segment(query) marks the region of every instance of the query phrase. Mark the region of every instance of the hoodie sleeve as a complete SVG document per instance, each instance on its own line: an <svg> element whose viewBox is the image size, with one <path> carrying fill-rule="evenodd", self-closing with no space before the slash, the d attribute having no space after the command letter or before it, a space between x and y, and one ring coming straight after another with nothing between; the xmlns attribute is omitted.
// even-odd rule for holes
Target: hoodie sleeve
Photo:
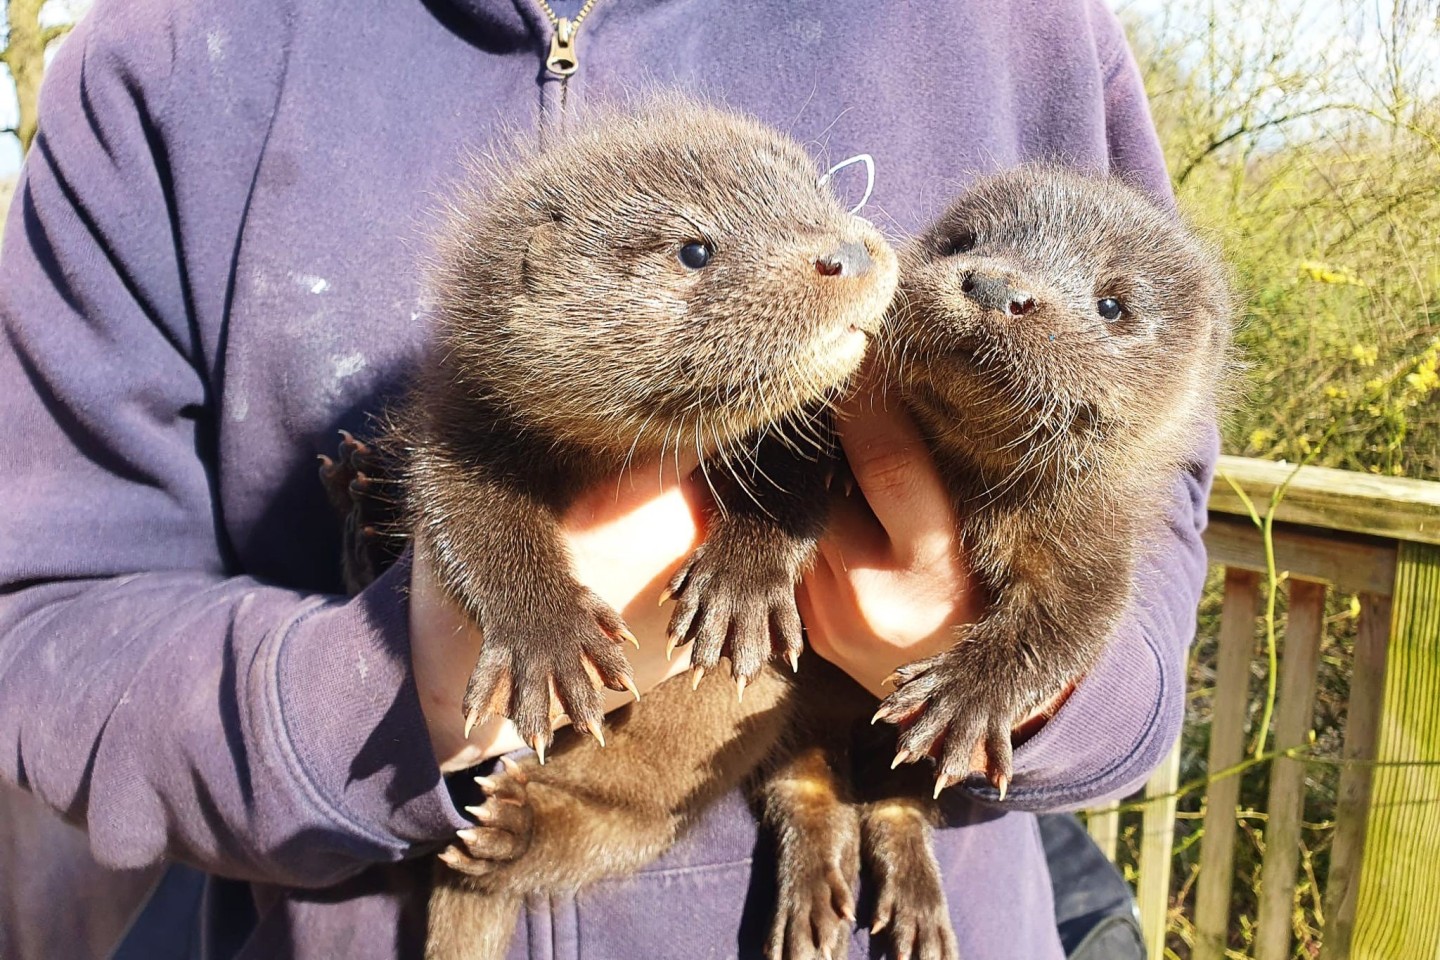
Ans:
<svg viewBox="0 0 1440 960"><path fill-rule="evenodd" d="M374 862L397 859L463 825L448 799L432 754L409 667L404 566L352 600L302 594L233 575L215 498L210 377L191 308L182 248L188 238L174 205L166 127L177 60L206 40L184 35L174 22L176 4L102 1L63 45L44 83L42 124L12 206L0 260L0 477L0 779L17 784L87 830L96 860L109 867L132 869L170 856L218 874L290 885L327 885Z"/></svg>
<svg viewBox="0 0 1440 960"><path fill-rule="evenodd" d="M1185 670L1196 623L1195 615L1208 568L1202 536L1207 517L1207 496L1219 448L1218 433L1211 425L1190 469L1177 478L1167 516L1136 566L1134 597L1100 663L1084 678L1059 712L1015 752L1013 786L1004 804L1030 810L1080 809L1139 789L1174 744L1183 723ZM1158 139L1151 119L1140 72L1113 15L1100 2L1091 3L1097 39L1097 53L1105 78L1106 132L1111 171L1166 204L1174 203ZM996 797L986 786L975 791L980 797Z"/></svg>

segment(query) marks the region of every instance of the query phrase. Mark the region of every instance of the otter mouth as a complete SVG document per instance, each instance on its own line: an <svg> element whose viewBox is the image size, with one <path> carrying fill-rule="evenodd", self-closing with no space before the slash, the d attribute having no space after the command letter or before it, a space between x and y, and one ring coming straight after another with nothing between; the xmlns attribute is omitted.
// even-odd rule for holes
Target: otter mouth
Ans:
<svg viewBox="0 0 1440 960"><path fill-rule="evenodd" d="M829 371L839 373L841 379L848 378L860 365L868 351L871 335L857 324L851 323L823 334L813 342L809 352L813 362L817 362Z"/></svg>
<svg viewBox="0 0 1440 960"><path fill-rule="evenodd" d="M869 334L856 323L850 323L839 329L830 332L822 336L820 341L822 345L827 345L843 343L856 337L868 340Z"/></svg>

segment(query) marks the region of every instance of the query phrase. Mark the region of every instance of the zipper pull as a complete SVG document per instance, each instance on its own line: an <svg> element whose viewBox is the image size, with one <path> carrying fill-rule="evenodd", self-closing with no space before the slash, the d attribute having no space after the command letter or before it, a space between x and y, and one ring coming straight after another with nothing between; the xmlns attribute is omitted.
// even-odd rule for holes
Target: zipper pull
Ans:
<svg viewBox="0 0 1440 960"><path fill-rule="evenodd" d="M555 30L552 35L546 67L553 73L561 77L568 77L578 70L578 62L575 38L575 27L569 18L558 18L555 23Z"/></svg>

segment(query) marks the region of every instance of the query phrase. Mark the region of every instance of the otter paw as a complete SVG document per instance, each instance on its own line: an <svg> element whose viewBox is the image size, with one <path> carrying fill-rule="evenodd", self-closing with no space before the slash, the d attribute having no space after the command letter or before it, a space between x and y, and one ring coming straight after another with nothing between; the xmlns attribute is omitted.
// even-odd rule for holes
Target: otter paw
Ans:
<svg viewBox="0 0 1440 960"><path fill-rule="evenodd" d="M783 857L780 875L780 888L775 915L767 942L765 960L841 960L848 956L848 943L856 917L854 892L849 878L854 872L854 864L840 862L855 860L854 850L848 857L829 856L809 844Z"/></svg>
<svg viewBox="0 0 1440 960"><path fill-rule="evenodd" d="M869 842L871 853L869 861L877 888L876 902L870 928L872 936L887 932L892 944L892 957L924 960L959 960L958 942L951 923L939 868L930 849L925 829L917 818L887 825L901 829L879 829Z"/></svg>
<svg viewBox="0 0 1440 960"><path fill-rule="evenodd" d="M891 956L919 960L960 960L958 942L952 926L937 873L933 878L920 871L916 877L881 877L879 895L871 928L872 935L887 932L892 944ZM916 882L923 878L927 883Z"/></svg>
<svg viewBox="0 0 1440 960"><path fill-rule="evenodd" d="M404 545L395 524L397 506L384 491L386 481L377 450L347 432L340 430L341 441L335 458L320 454L319 477L330 502L342 519L342 568L347 591L354 593L371 583L398 557Z"/></svg>
<svg viewBox="0 0 1440 960"><path fill-rule="evenodd" d="M369 477L375 469L375 452L372 447L344 430L339 430L340 442L335 459L323 454L317 455L320 462L319 477L328 497L338 513L347 516L357 502L369 493Z"/></svg>
<svg viewBox="0 0 1440 960"><path fill-rule="evenodd" d="M742 695L745 686L773 656L781 656L796 670L803 647L802 627L795 599L795 587L800 571L781 561L759 564L729 555L722 542L702 544L674 576L662 598L673 598L676 605L670 622L667 654L677 646L693 643L691 656L696 686L703 674L716 668L722 657L728 657Z"/></svg>
<svg viewBox="0 0 1440 960"><path fill-rule="evenodd" d="M553 728L560 715L568 716L576 728L595 737L603 745L602 725L604 712L602 688L629 692L639 700L630 665L620 647L625 641L639 647L636 639L619 615L595 594L581 588L573 596L540 609L514 610L502 618L489 618L482 626L482 648L461 704L466 718L466 734L488 714L511 718L524 741L534 748L542 764L553 737Z"/></svg>
<svg viewBox="0 0 1440 960"><path fill-rule="evenodd" d="M534 811L528 796L528 777L522 767L507 758L501 757L506 773L498 776L474 778L486 797L481 804L464 808L476 821L476 825L457 832L457 840L437 856L454 870L474 878L489 878L526 853L533 837Z"/></svg>
<svg viewBox="0 0 1440 960"><path fill-rule="evenodd" d="M1015 675L1019 672L999 663L991 651L980 651L980 641L965 641L940 654L902 667L891 676L898 689L882 702L873 719L896 723L901 729L894 766L930 756L938 763L935 796L973 771L982 772L1004 799L1012 774L1011 730L1036 698Z"/></svg>

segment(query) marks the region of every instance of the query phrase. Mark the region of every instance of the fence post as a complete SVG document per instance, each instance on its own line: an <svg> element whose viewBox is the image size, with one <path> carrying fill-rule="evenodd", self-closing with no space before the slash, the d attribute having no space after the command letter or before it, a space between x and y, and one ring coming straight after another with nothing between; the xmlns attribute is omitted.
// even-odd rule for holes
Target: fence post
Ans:
<svg viewBox="0 0 1440 960"><path fill-rule="evenodd" d="M1392 619L1369 818L1364 846L1351 956L1357 960L1385 960L1440 957L1440 825L1440 545L1405 542L1400 544L1392 606Z"/></svg>
<svg viewBox="0 0 1440 960"><path fill-rule="evenodd" d="M1361 594L1359 618L1346 715L1341 772L1334 817L1335 827L1323 904L1325 924L1320 960L1350 960L1358 889L1358 874L1362 861L1366 824L1368 820L1380 705L1384 689L1386 653L1392 616L1391 597Z"/></svg>
<svg viewBox="0 0 1440 960"><path fill-rule="evenodd" d="M1249 695L1249 667L1252 662L1260 576L1248 570L1228 567L1226 571L1214 690L1207 771L1213 775L1238 765L1244 753L1244 726ZM1195 938L1192 960L1223 960L1228 943L1237 808L1241 778L1238 773L1211 782L1208 787L1196 890Z"/></svg>
<svg viewBox="0 0 1440 960"><path fill-rule="evenodd" d="M1257 960L1287 960L1290 956L1296 876L1299 863L1305 793L1305 760L1281 756L1271 763L1258 921L1252 950ZM1305 746L1312 728L1317 673L1324 630L1325 585L1303 580L1290 581L1289 600L1273 746L1278 752Z"/></svg>
<svg viewBox="0 0 1440 960"><path fill-rule="evenodd" d="M1137 899L1144 934L1150 958L1163 958L1168 919L1171 875L1178 797L1174 794L1178 786L1181 746L1178 741L1147 784L1146 795L1150 800L1144 807Z"/></svg>

